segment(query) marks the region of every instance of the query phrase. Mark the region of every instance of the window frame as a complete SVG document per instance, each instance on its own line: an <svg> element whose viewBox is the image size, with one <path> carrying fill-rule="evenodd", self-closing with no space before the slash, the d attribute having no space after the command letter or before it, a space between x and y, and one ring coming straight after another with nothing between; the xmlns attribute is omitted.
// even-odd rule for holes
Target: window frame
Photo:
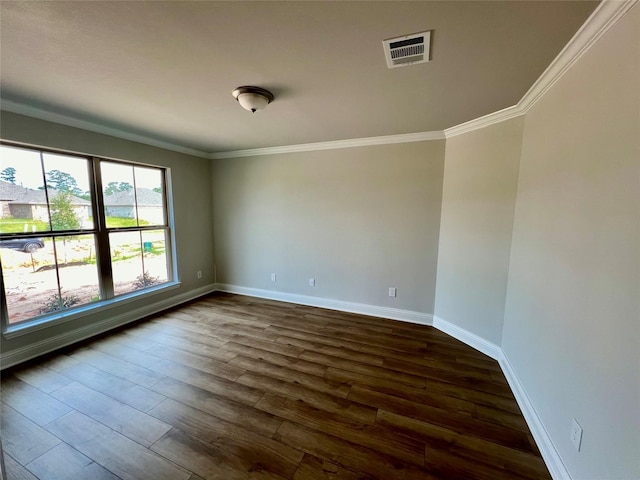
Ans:
<svg viewBox="0 0 640 480"><path fill-rule="evenodd" d="M73 156L87 161L89 177L89 187L93 225L92 229L53 230L49 213L49 230L43 231L16 233L0 233L0 239L50 237L54 240L70 236L93 235L95 240L97 272L101 300L10 323L9 319L1 258L0 263L0 330L5 338L11 338L69 321L81 318L123 305L179 287L175 241L175 234L171 184L171 169L165 166L69 151L15 142L0 140L0 145L37 151L41 157L46 153ZM106 227L106 212L104 204L101 165L103 161L133 167L160 169L162 182L163 224L123 227ZM113 272L111 266L111 252L109 234L121 232L140 232L141 239L144 231L157 231L164 230L167 280L163 283L116 295L113 286ZM138 219L137 193L134 186L134 194L136 215ZM47 174L43 170L43 182Z"/></svg>

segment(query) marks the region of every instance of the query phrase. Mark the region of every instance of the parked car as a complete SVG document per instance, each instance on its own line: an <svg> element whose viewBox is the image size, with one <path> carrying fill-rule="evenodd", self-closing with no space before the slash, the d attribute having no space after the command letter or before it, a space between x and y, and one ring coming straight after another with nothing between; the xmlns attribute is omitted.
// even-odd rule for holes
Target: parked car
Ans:
<svg viewBox="0 0 640 480"><path fill-rule="evenodd" d="M0 240L0 248L7 248L21 251L27 253L33 253L40 249L44 247L44 243L42 239L38 238L25 238L19 239L14 239Z"/></svg>

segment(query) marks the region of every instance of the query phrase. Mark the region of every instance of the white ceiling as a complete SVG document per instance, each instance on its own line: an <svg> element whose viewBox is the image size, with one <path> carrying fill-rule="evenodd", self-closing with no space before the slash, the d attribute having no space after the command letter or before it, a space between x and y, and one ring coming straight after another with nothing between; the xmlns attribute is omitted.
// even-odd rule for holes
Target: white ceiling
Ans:
<svg viewBox="0 0 640 480"><path fill-rule="evenodd" d="M516 104L589 16L597 1L426 1L250 2L60 1L52 2L2 1L0 5L0 91L3 101L29 107L203 151L214 152L430 131L439 131ZM382 44L383 39L433 29L431 63L392 69L386 67ZM271 90L276 98L266 110L253 114L242 109L230 94L239 85L255 85Z"/></svg>

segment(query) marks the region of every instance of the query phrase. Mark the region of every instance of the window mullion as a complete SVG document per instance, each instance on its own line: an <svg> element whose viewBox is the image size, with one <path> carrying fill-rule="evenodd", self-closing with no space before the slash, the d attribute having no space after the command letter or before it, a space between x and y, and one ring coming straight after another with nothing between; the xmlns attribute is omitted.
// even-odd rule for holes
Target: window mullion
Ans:
<svg viewBox="0 0 640 480"><path fill-rule="evenodd" d="M5 292L4 277L2 273L2 264L0 259L0 325L2 329L2 332L6 331L9 324L9 314L7 306L7 301Z"/></svg>
<svg viewBox="0 0 640 480"><path fill-rule="evenodd" d="M65 312L77 309L77 315L85 315L94 309L100 309L158 290L157 286L177 282L177 268L173 245L173 211L171 207L170 172L167 168L93 156L0 142L0 149L10 157L18 172L40 171L44 188L33 178L17 193L28 197L23 191L45 190L37 194L28 192L42 207L17 210L16 218L28 220L34 228L20 232L22 225L13 221L3 209L0 219L6 220L7 230L0 232L1 247L23 252L3 254L0 267L0 334L43 328L49 322L60 322L76 318L76 312ZM57 196L52 194L75 186L87 192L85 196L72 189L85 202L71 196L71 201L53 203ZM112 196L114 192L126 192L128 182L133 183L133 201ZM24 303L20 297L27 289L32 290L31 284L38 284L31 302ZM31 269L19 256L31 253ZM69 302L63 305L52 301L55 293L60 303L65 300L65 287ZM129 207L133 207L135 222L129 220ZM89 214L93 217L92 229L85 222ZM133 169L131 180L126 178L127 169ZM27 278L22 275L28 271L35 276ZM46 222L39 223L44 214L48 217ZM37 245L21 243L37 240ZM141 264L135 260L140 250ZM145 242L151 246L145 254ZM141 226L141 214L145 220Z"/></svg>
<svg viewBox="0 0 640 480"><path fill-rule="evenodd" d="M94 220L96 231L96 256L98 272L100 280L100 291L102 300L114 298L114 291L110 250L109 233L106 227L106 221L103 194L102 179L100 165L100 159L94 157L91 162L93 173L91 177L94 214Z"/></svg>
<svg viewBox="0 0 640 480"><path fill-rule="evenodd" d="M60 272L59 270L60 266L58 256L58 248L57 239L60 238L56 236L52 236L54 260L55 264L55 269L57 285L58 293L58 298L60 305L61 310L63 302L63 297L61 284L60 277Z"/></svg>

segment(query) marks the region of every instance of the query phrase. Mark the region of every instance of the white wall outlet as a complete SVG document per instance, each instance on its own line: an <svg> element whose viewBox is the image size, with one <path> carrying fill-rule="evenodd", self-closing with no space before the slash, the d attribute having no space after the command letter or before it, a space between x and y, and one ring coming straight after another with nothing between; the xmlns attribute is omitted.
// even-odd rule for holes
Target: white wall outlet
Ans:
<svg viewBox="0 0 640 480"><path fill-rule="evenodd" d="M583 432L583 428L579 425L575 419L573 419L571 428L570 439L579 453L581 444Z"/></svg>
<svg viewBox="0 0 640 480"><path fill-rule="evenodd" d="M309 285L311 286L315 286L315 278L309 278Z"/></svg>
<svg viewBox="0 0 640 480"><path fill-rule="evenodd" d="M396 288L394 287L390 287L388 293L389 297L396 297Z"/></svg>
<svg viewBox="0 0 640 480"><path fill-rule="evenodd" d="M199 269L196 273L197 278L200 279L202 278L202 271L200 270Z"/></svg>
<svg viewBox="0 0 640 480"><path fill-rule="evenodd" d="M277 278L276 273L272 273L271 276L271 280L272 282L276 282Z"/></svg>

